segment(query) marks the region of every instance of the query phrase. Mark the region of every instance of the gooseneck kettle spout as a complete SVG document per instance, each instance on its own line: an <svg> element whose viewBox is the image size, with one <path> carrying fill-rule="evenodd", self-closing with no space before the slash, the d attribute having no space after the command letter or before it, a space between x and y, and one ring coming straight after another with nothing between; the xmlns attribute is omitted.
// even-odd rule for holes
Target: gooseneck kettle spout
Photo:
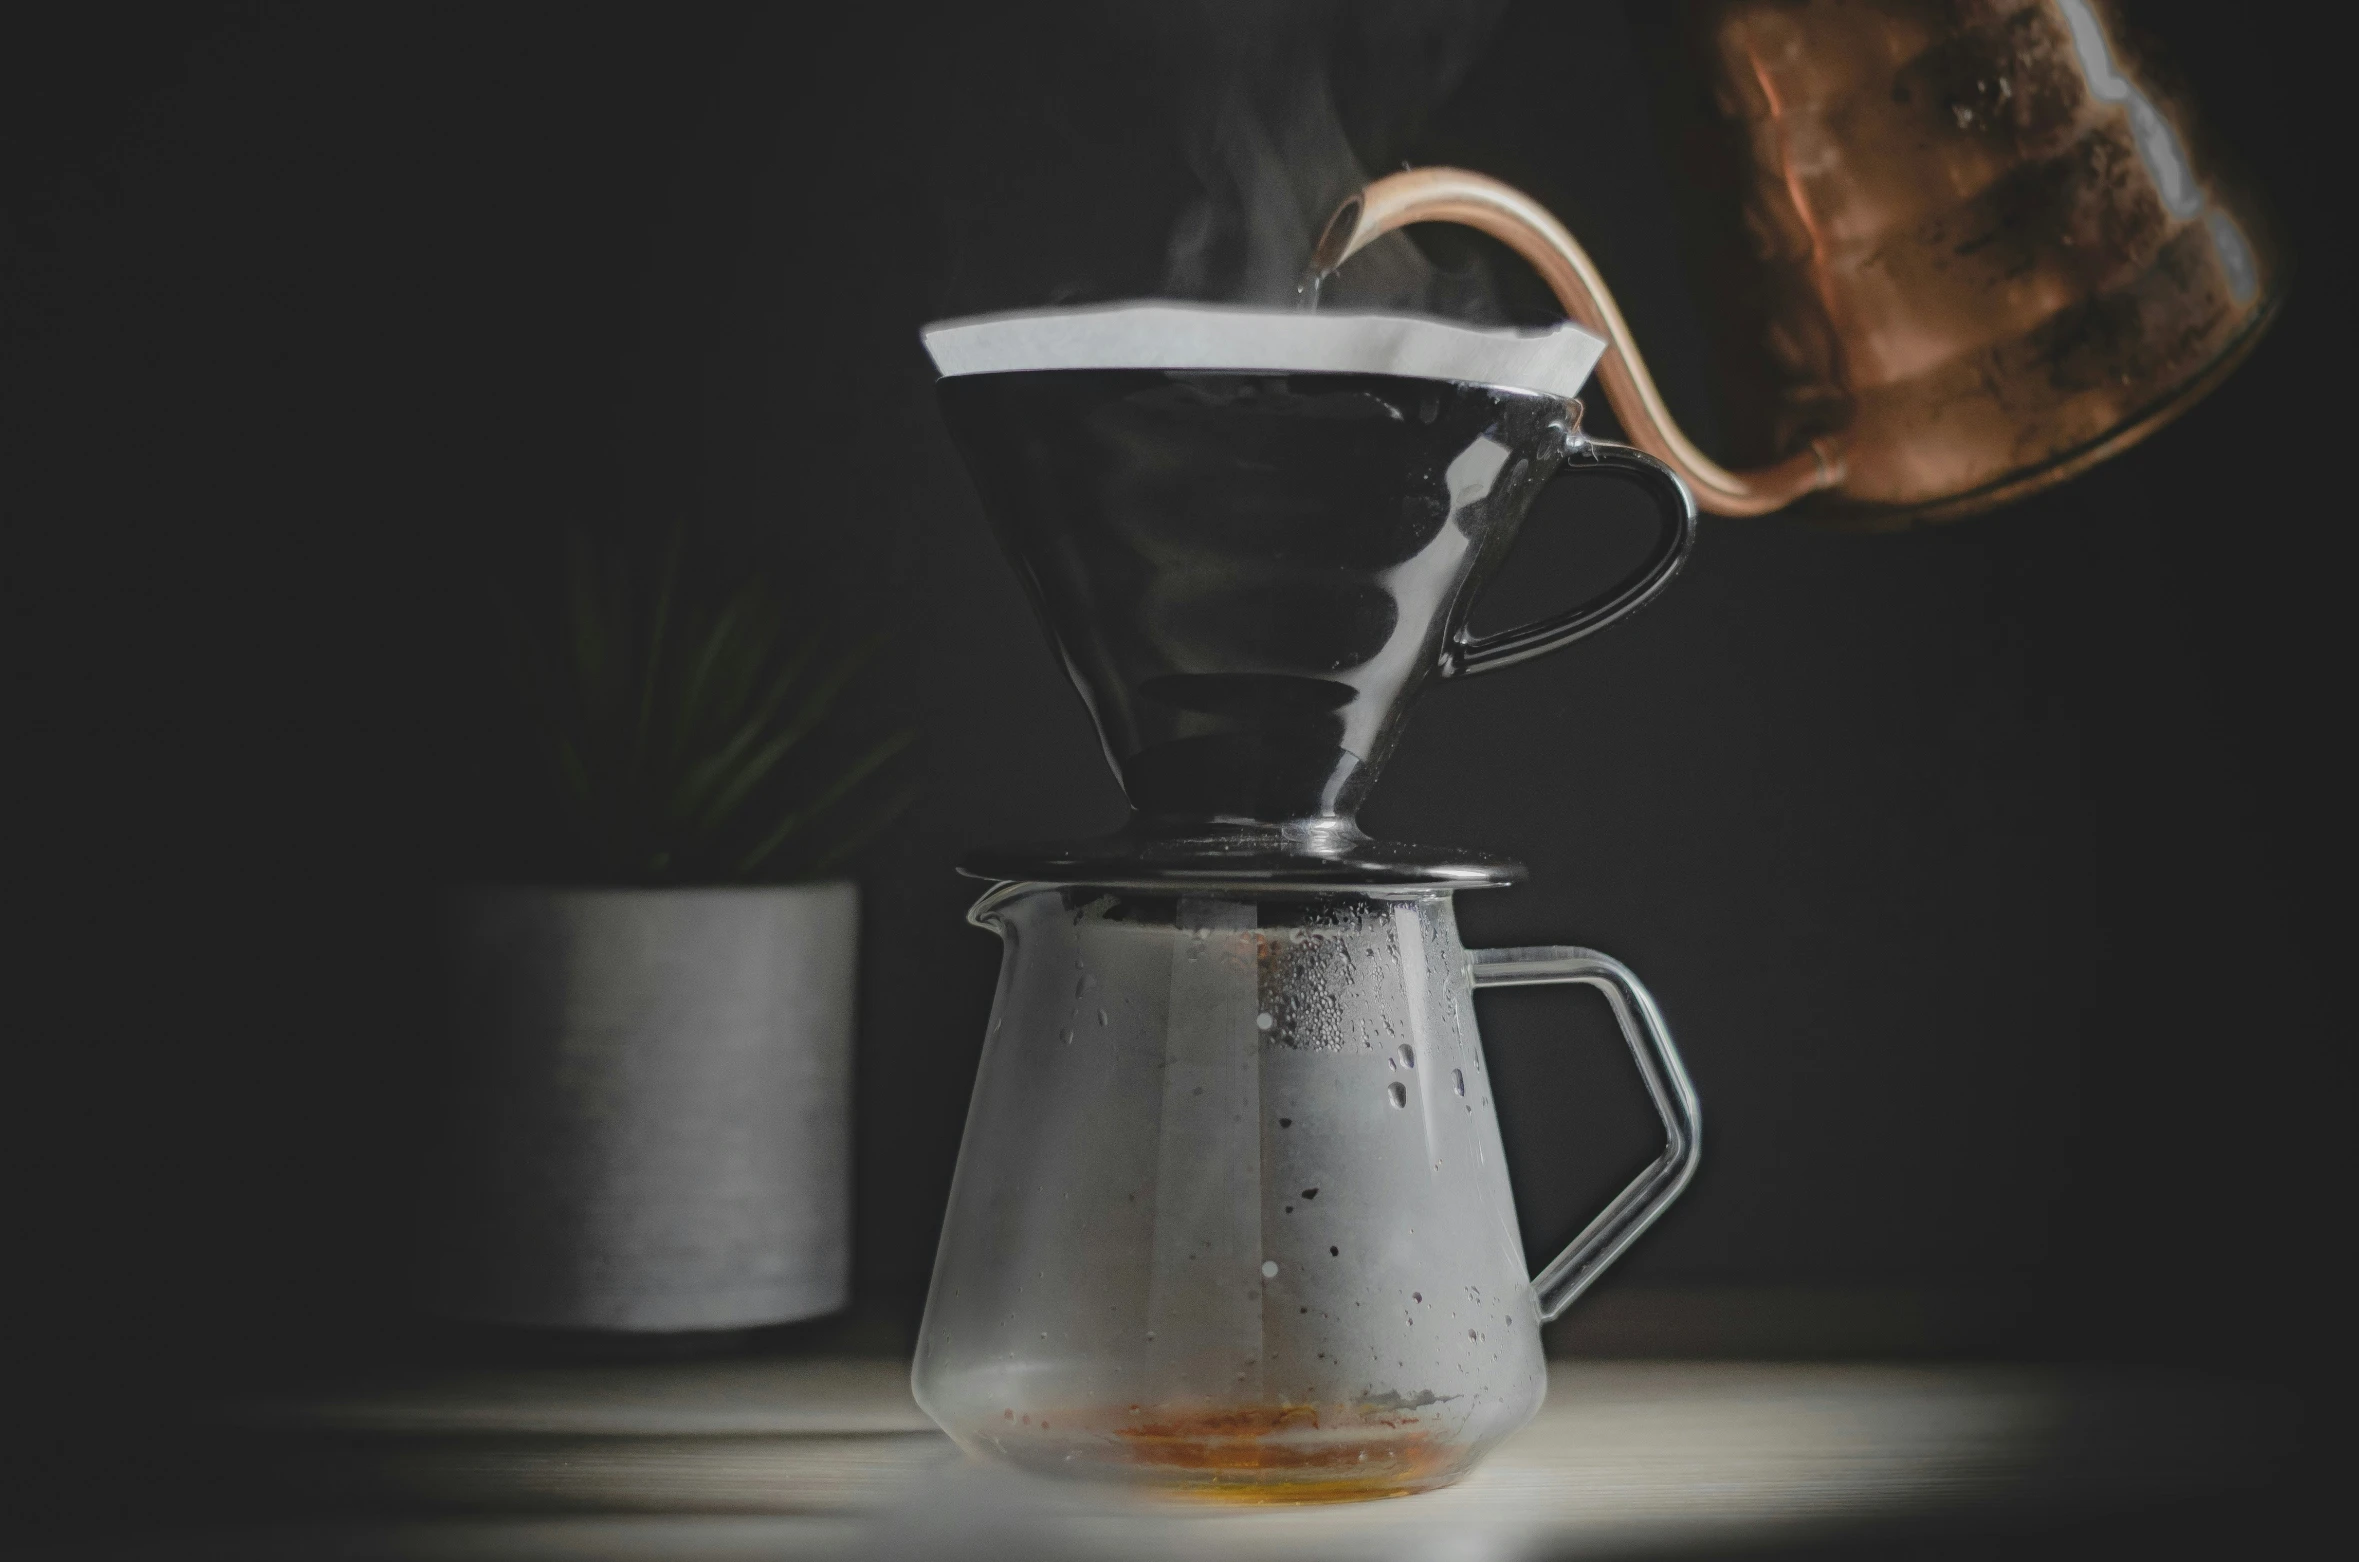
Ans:
<svg viewBox="0 0 2359 1562"><path fill-rule="evenodd" d="M1731 471L1714 462L1691 442L1671 416L1611 292L1585 250L1559 221L1531 197L1495 179L1464 169L1437 167L1405 171L1377 180L1338 207L1313 252L1311 275L1322 280L1377 237L1422 222L1451 222L1475 228L1501 241L1535 268L1572 320L1604 337L1609 345L1595 372L1632 444L1671 467L1692 490L1700 509L1719 515L1748 516L1775 511L1808 494L1838 485L1846 474L1836 439L1822 436L1799 454L1750 471Z"/></svg>

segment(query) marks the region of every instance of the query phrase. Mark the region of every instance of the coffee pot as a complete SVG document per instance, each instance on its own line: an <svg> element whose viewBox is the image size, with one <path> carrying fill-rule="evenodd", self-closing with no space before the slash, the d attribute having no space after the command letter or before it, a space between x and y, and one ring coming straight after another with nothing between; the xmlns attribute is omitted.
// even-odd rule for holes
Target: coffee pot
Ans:
<svg viewBox="0 0 2359 1562"><path fill-rule="evenodd" d="M1263 312L1157 304L946 322L927 331L945 417L1002 542L1089 713L1132 806L1124 828L1100 840L985 849L961 866L991 884L969 919L1003 938L1003 962L913 1370L916 1399L962 1446L1033 1469L1260 1501L1336 1500L1406 1493L1453 1481L1536 1410L1546 1383L1538 1326L1563 1311L1680 1193L1699 1154L1697 1101L1658 1005L1631 971L1588 948L1464 949L1454 894L1514 882L1521 868L1486 856L1370 839L1355 819L1424 684L1492 671L1571 644L1630 614L1666 586L1693 545L1696 511L1685 485L1653 457L1583 436L1576 396L1603 343L1577 325L1524 334L1398 316ZM1606 996L1665 1128L1663 1153L1535 1277L1524 1261L1472 999L1481 988L1586 983ZM1597 596L1513 629L1476 636L1467 616L1541 490L1562 477L1633 484L1652 502L1657 541L1627 577Z"/></svg>
<svg viewBox="0 0 2359 1562"><path fill-rule="evenodd" d="M1459 941L1450 886L1432 883L1354 888L1069 885L1034 882L997 885L971 915L1005 940L1006 955L914 1368L918 1402L961 1443L1026 1467L1269 1501L1334 1500L1408 1493L1452 1482L1537 1410L1546 1387L1540 1335L1676 1196L1694 1170L1699 1144L1696 1099L1657 1006L1635 976L1609 957L1576 947L1468 951ZM1664 1151L1536 1277L1524 1260L1472 998L1486 987L1587 983L1611 1004L1666 1130Z"/></svg>

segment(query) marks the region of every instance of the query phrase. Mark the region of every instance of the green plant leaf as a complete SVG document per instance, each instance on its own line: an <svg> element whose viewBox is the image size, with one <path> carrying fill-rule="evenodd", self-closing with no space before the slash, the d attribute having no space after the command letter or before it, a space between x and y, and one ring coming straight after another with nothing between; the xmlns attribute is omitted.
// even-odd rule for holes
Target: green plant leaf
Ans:
<svg viewBox="0 0 2359 1562"><path fill-rule="evenodd" d="M714 688L716 669L725 667L734 642L742 636L752 636L756 643L738 658L739 669L766 658L771 635L763 632L775 626L746 624L748 620L759 616L761 605L756 592L757 582L750 582L714 613L689 658L674 715L670 759L676 766L684 756L694 735L710 721L722 721L730 702L726 690ZM713 708L708 716L708 700Z"/></svg>
<svg viewBox="0 0 2359 1562"><path fill-rule="evenodd" d="M800 651L774 677L767 692L748 715L741 716L734 731L718 750L684 770L667 815L689 830L702 831L716 827L785 750L783 746L766 759L749 753L771 727L816 647L816 642Z"/></svg>
<svg viewBox="0 0 2359 1562"><path fill-rule="evenodd" d="M913 782L893 794L860 823L842 834L835 843L808 864L804 870L805 876L816 877L844 862L866 847L922 795L922 788Z"/></svg>
<svg viewBox="0 0 2359 1562"><path fill-rule="evenodd" d="M738 863L736 873L741 876L753 873L784 844L795 830L841 801L853 788L916 739L915 729L904 729L891 734L848 767L835 782L802 809L788 813L761 842Z"/></svg>
<svg viewBox="0 0 2359 1562"><path fill-rule="evenodd" d="M864 654L856 650L820 677L793 717L764 743L751 747L776 721L778 713L799 680L808 655L798 655L779 676L755 712L742 725L727 747L697 771L700 792L717 782L720 787L701 804L696 826L711 830L733 811L794 744L824 715L843 686L858 669L855 659ZM726 778L720 772L734 769Z"/></svg>
<svg viewBox="0 0 2359 1562"><path fill-rule="evenodd" d="M827 715L849 681L870 661L882 643L882 636L871 636L821 675L794 715L755 759L750 759L738 779L707 809L707 827L739 803L766 772Z"/></svg>
<svg viewBox="0 0 2359 1562"><path fill-rule="evenodd" d="M791 619L768 579L753 575L712 596L700 593L687 566L685 531L673 527L654 570L637 568L628 550L576 530L558 551L554 590L533 604L511 602L506 682L527 712L523 751L550 787L565 833L577 841L591 871L632 881L725 880L750 871L859 787L908 740L901 733L877 746L801 807L767 818L768 832L747 856L748 815L775 808L780 793L804 791L809 766L790 762L885 642L873 633L839 652L825 629L814 630Z"/></svg>
<svg viewBox="0 0 2359 1562"><path fill-rule="evenodd" d="M674 524L667 547L638 681L640 686L636 730L632 746L632 773L634 781L640 778L648 761L659 681L663 667L684 532L679 524Z"/></svg>

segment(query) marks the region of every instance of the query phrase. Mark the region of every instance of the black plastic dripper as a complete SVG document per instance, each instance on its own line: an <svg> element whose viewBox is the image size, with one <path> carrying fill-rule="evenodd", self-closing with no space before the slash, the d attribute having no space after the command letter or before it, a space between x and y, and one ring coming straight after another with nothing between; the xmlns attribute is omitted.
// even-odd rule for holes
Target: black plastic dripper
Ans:
<svg viewBox="0 0 2359 1562"><path fill-rule="evenodd" d="M1510 546L1530 502L1574 447L1571 410L1556 397L1491 387L1377 375L1285 375L1144 370L1057 370L945 378L939 388L946 418L998 533L1093 720L1135 815L1118 837L1082 845L978 853L968 869L994 877L1224 874L1500 882L1511 865L1369 842L1355 822L1420 687L1449 664L1476 591Z"/></svg>

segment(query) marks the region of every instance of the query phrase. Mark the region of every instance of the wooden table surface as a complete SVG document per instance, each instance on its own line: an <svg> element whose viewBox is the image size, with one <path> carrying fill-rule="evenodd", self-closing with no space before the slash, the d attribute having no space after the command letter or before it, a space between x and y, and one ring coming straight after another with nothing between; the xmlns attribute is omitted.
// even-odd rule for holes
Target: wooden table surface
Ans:
<svg viewBox="0 0 2359 1562"><path fill-rule="evenodd" d="M1245 1509L1141 1500L1093 1488L1023 1479L963 1458L911 1402L903 1362L881 1359L756 1359L463 1371L220 1407L188 1434L139 1451L151 1475L179 1480L172 1510L114 1534L54 1535L24 1555L508 1559L910 1557L1524 1558L1838 1548L1903 1537L2007 1536L2261 1487L2292 1444L2296 1411L2283 1393L2218 1379L2117 1370L1941 1365L1554 1362L1545 1410L1460 1486L1415 1498L1313 1508Z"/></svg>

